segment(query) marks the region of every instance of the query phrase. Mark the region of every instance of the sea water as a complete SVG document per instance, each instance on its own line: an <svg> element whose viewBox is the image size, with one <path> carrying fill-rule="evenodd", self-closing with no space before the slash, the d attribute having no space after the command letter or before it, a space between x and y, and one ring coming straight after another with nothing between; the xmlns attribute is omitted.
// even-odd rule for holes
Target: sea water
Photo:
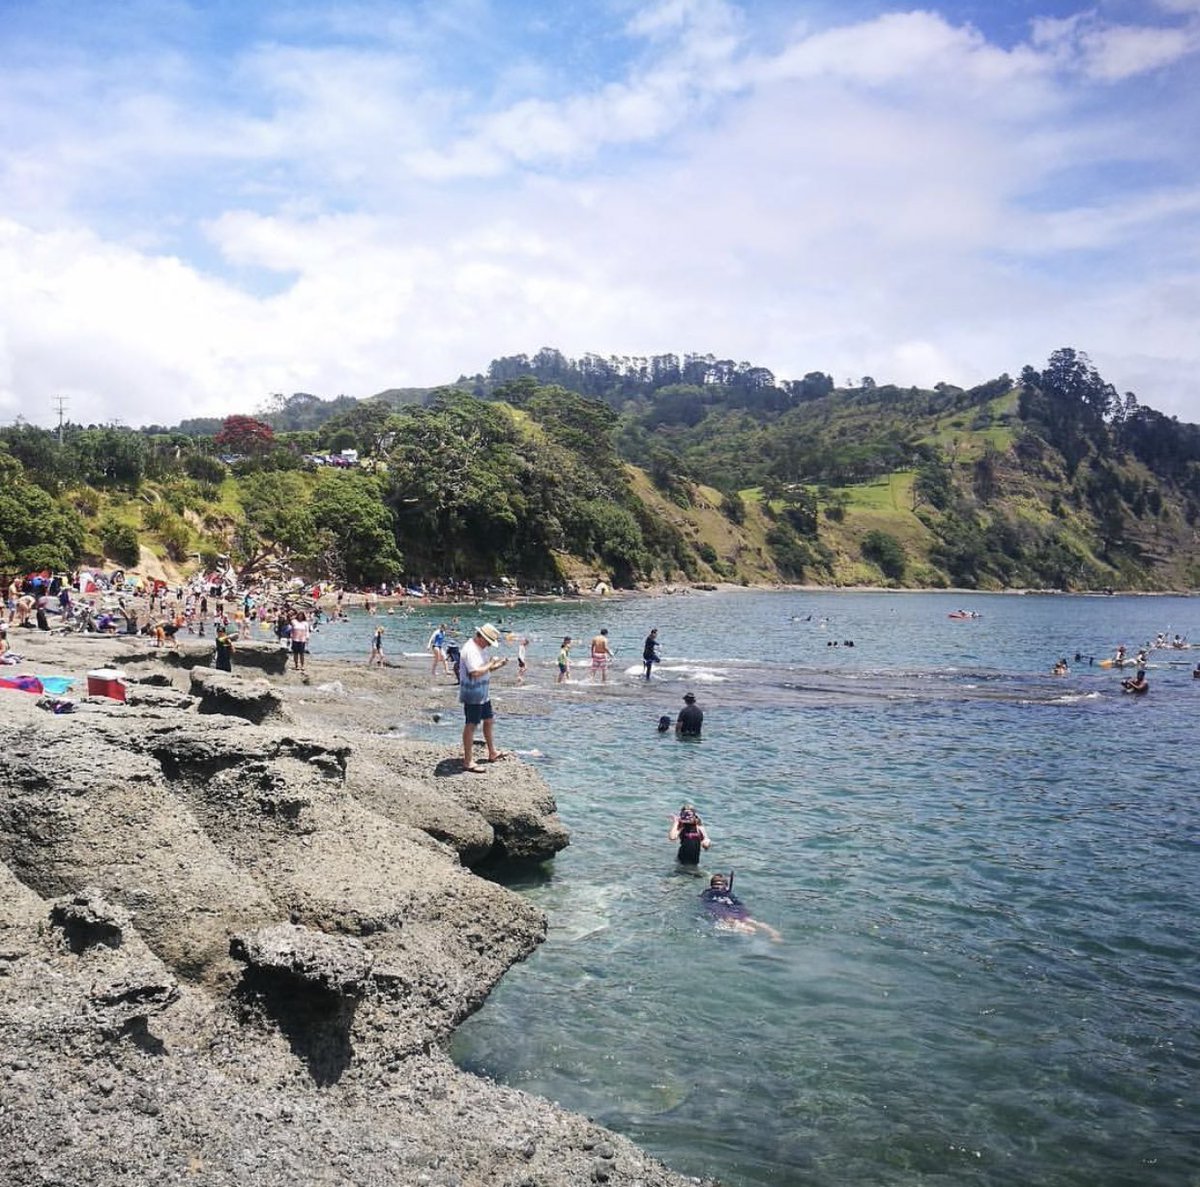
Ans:
<svg viewBox="0 0 1200 1187"><path fill-rule="evenodd" d="M554 789L572 844L551 863L508 879L549 913L548 941L509 975L454 1040L462 1066L555 1100L621 1131L684 1173L716 1175L729 1184L1047 1184L1172 1186L1200 1183L1200 815L1197 778L1200 650L1153 653L1148 697L1122 694L1120 671L1098 666L1120 641L1132 648L1164 630L1200 640L1200 602L1179 598L1004 596L952 594L697 592L654 599L416 613L386 618L390 649L420 653L436 619L458 612L530 635L530 673L520 688L511 664L492 681L500 744L525 753ZM698 898L707 874L733 870L737 895L783 938L724 932L705 917ZM667 835L672 812L694 802L714 843L697 872L677 866ZM676 712L690 690L705 711L704 738L694 743L656 732L658 716ZM313 650L367 656L370 629L361 619L324 629ZM605 685L589 681L586 641L606 626L618 657ZM575 637L573 683L556 687L554 659L563 634ZM657 626L663 658L650 683L640 679L642 640ZM414 731L457 748L458 717ZM1065 678L1049 674L1060 656L1072 667ZM961 607L982 617L949 619Z"/></svg>

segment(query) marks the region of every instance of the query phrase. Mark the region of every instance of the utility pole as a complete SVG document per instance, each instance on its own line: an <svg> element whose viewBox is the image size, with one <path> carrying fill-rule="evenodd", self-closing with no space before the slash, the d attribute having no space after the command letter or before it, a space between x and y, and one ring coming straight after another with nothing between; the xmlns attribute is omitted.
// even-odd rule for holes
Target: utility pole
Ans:
<svg viewBox="0 0 1200 1187"><path fill-rule="evenodd" d="M58 431L58 442L61 448L63 443L64 411L69 398L65 396L59 395L52 398L52 402L57 408L59 418Z"/></svg>

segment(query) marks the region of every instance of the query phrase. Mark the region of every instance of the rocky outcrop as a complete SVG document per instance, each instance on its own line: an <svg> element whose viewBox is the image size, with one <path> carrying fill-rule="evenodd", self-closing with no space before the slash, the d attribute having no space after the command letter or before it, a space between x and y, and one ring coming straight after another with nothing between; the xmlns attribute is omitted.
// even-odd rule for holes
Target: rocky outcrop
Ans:
<svg viewBox="0 0 1200 1187"><path fill-rule="evenodd" d="M196 1180L216 1184L540 1184L547 1187L596 1182L662 1187L683 1182L626 1141L550 1104L458 1071L443 1054L453 1027L479 1006L507 967L531 953L545 935L545 917L522 897L472 874L463 863L546 859L568 842L551 795L536 773L510 758L473 777L443 749L376 734L319 734L280 715L213 711L233 686L288 711L281 690L196 667L190 695L134 672L129 702L83 702L67 717L39 711L33 698L12 693L0 724L0 1147L0 1182L85 1182L98 1185Z"/></svg>
<svg viewBox="0 0 1200 1187"><path fill-rule="evenodd" d="M159 648L140 637L127 638L119 636L112 639L97 640L97 646L112 646L122 661L128 664L153 662L187 670L197 667L212 666L215 656L215 644L211 637L181 636ZM286 672L290 658L290 650L275 643L258 640L235 640L234 670L251 670L256 673L278 676Z"/></svg>
<svg viewBox="0 0 1200 1187"><path fill-rule="evenodd" d="M550 1104L460 1072L436 1049L399 1058L363 1024L363 1012L379 989L371 971L352 982L361 995L344 1065L336 1078L324 1080L308 1064L313 1038L282 997L272 1010L258 1008L254 993L217 997L174 979L123 920L121 944L72 945L50 917L56 906L31 894L0 865L0 1100L0 1182L15 1184L84 1183L97 1187L194 1181L220 1187L293 1187L297 1184L429 1185L467 1187L526 1184L556 1187L601 1182L642 1187L682 1187L683 1181L625 1140ZM337 960L281 938L251 941L255 957L278 972L297 954L301 971L297 984ZM101 919L122 920L121 910L89 891L70 904ZM310 981L312 991L333 992Z"/></svg>
<svg viewBox="0 0 1200 1187"><path fill-rule="evenodd" d="M190 672L190 694L199 699L199 712L222 714L239 717L256 724L269 721L290 719L280 695L265 679L253 679L207 667L195 667Z"/></svg>
<svg viewBox="0 0 1200 1187"><path fill-rule="evenodd" d="M568 833L558 818L552 794L534 770L511 758L493 765L485 778L463 777L461 760L435 747L384 735L365 735L356 740L354 760L347 769L348 787L357 799L391 820L416 828L453 846L465 864L476 865L488 862L538 862L547 860L569 843Z"/></svg>

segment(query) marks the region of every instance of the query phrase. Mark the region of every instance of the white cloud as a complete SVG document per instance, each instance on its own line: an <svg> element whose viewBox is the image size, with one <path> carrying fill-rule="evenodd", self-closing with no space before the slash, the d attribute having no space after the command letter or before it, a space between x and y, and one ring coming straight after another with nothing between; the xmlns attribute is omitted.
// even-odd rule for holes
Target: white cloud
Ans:
<svg viewBox="0 0 1200 1187"><path fill-rule="evenodd" d="M975 383L1072 345L1088 351L1109 379L1154 406L1200 420L1192 379L1200 364L1194 329L1200 274L1195 248L1200 187L1185 104L1197 102L1168 74L1178 55L1190 53L1191 24L1139 29L1106 25L1093 16L1039 25L1029 44L1004 50L977 29L922 10L817 31L799 26L772 44L751 35L754 10L707 0L668 0L643 9L613 35L646 39L643 56L579 81L517 54L490 81L440 76L429 29L396 24L378 38L328 45L262 43L231 58L205 89L201 63L172 60L144 76L96 77L75 61L56 103L50 79L0 77L0 211L0 421L20 413L49 424L51 395L68 394L73 418L139 423L254 409L270 391L365 395L392 386L442 383L502 355L554 345L569 354L712 351L796 377L809 370L902 383ZM476 1L446 11L452 28L486 27L489 9ZM1142 88L1131 106L1121 80L1153 68L1164 73L1161 96ZM264 295L237 284L266 272L274 284Z"/></svg>
<svg viewBox="0 0 1200 1187"><path fill-rule="evenodd" d="M1132 26L1106 23L1093 13L1083 13L1062 19L1043 19L1035 22L1033 41L1038 49L1050 55L1063 68L1077 69L1090 78L1103 82L1116 82L1154 71L1183 60L1200 49L1200 24L1192 22L1179 26ZM1189 11L1183 4L1175 6L1175 11ZM1200 5L1192 4L1192 11L1200 11Z"/></svg>

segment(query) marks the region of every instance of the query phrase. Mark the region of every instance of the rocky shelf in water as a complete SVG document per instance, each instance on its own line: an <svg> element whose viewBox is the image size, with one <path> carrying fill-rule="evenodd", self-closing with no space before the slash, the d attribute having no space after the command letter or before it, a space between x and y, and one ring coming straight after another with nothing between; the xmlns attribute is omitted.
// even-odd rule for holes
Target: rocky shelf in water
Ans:
<svg viewBox="0 0 1200 1187"><path fill-rule="evenodd" d="M463 1072L446 1055L448 1039L512 964L527 957L545 936L546 918L524 898L470 871L481 862L547 860L569 842L551 793L537 773L514 759L493 764L485 776L463 775L459 758L445 749L388 735L397 717L452 707L452 689L431 691L402 676L327 662L305 677L278 669L278 651L265 645L252 675L214 672L201 645L156 652L132 641L22 636L29 669L74 674L82 689L86 669L118 664L128 675L128 703L85 696L68 715L49 712L26 692L0 693L0 1183L119 1185L185 1182L264 1187L303 1184L562 1187L595 1182L662 1187L689 1182L616 1134L546 1101ZM237 653L244 670L254 647Z"/></svg>

